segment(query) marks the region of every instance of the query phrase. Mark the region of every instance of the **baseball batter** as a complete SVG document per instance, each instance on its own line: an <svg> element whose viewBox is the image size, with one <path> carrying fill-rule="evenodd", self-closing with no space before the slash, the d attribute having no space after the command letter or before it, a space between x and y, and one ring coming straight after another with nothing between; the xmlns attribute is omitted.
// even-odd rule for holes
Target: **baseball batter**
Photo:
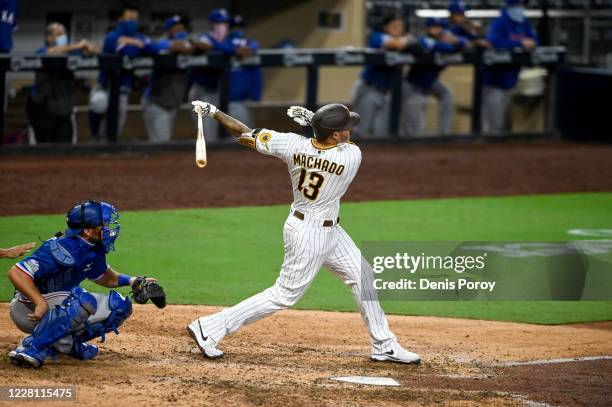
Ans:
<svg viewBox="0 0 612 407"><path fill-rule="evenodd" d="M391 331L384 313L373 290L363 290L364 285L371 285L373 271L362 258L360 250L339 224L340 200L356 175L362 159L360 148L350 142L350 131L359 121L359 116L341 104L331 104L321 107L315 114L302 107L291 107L287 113L302 125L312 125L315 135L314 139L291 133L282 133L267 129L251 129L207 102L193 101L195 111L215 119L232 134L237 137L240 144L253 148L261 153L279 158L287 163L292 185L294 200L284 227L284 241L285 255L280 274L274 285L260 293L218 313L199 318L190 323L187 330L207 358L215 359L224 355L216 347L226 335L238 331L241 326L254 322L275 312L292 307L301 298L315 278L320 268L324 266L349 286L371 337L372 350L371 359L375 361L389 361L413 364L421 362L419 356L402 348Z"/></svg>

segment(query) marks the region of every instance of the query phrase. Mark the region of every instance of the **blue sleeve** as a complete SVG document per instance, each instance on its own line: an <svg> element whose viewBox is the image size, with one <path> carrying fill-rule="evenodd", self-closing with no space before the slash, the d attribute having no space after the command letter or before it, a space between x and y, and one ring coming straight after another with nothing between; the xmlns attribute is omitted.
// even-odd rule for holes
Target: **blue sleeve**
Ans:
<svg viewBox="0 0 612 407"><path fill-rule="evenodd" d="M144 45L142 52L143 55L157 55L159 52L158 48L155 42L150 39L149 37L143 36L139 38L139 39L143 41Z"/></svg>
<svg viewBox="0 0 612 407"><path fill-rule="evenodd" d="M149 53L153 55L158 55L164 53L164 51L166 51L170 48L170 44L168 40L167 39L163 39L158 41L152 42L150 46L149 47Z"/></svg>
<svg viewBox="0 0 612 407"><path fill-rule="evenodd" d="M376 31L370 35L367 46L371 48L379 49L384 48L384 34L380 32Z"/></svg>
<svg viewBox="0 0 612 407"><path fill-rule="evenodd" d="M446 42L438 41L432 38L426 36L419 38L419 43L422 48L428 52L452 53L456 51L456 47L452 44Z"/></svg>
<svg viewBox="0 0 612 407"><path fill-rule="evenodd" d="M116 53L117 43L118 38L116 34L112 32L106 35L103 45L103 52L106 53Z"/></svg>
<svg viewBox="0 0 612 407"><path fill-rule="evenodd" d="M214 41L213 45L213 49L214 51L218 51L227 54L234 54L236 49L236 47L232 40L229 38L222 42Z"/></svg>
<svg viewBox="0 0 612 407"><path fill-rule="evenodd" d="M501 17L494 20L487 34L487 38L494 48L499 49L510 49L523 46L520 41L510 39L510 33L508 29L506 23L505 25Z"/></svg>
<svg viewBox="0 0 612 407"><path fill-rule="evenodd" d="M45 46L42 47L36 50L36 54L40 55L44 55L47 54L47 47Z"/></svg>
<svg viewBox="0 0 612 407"><path fill-rule="evenodd" d="M247 43L250 48L254 51L259 51L260 47L259 43L257 41L250 39L249 39Z"/></svg>
<svg viewBox="0 0 612 407"><path fill-rule="evenodd" d="M106 258L105 254L102 250L101 252L99 252L94 261L91 270L87 273L87 277L92 280L95 280L101 277L105 273L109 266L106 262Z"/></svg>
<svg viewBox="0 0 612 407"><path fill-rule="evenodd" d="M57 273L59 270L59 266L51 254L48 241L42 245L32 254L16 264L18 268L28 274L33 278L37 279Z"/></svg>
<svg viewBox="0 0 612 407"><path fill-rule="evenodd" d="M535 33L531 24L527 20L525 21L526 27L526 32L527 36L535 41L537 45L540 45L539 40L536 33Z"/></svg>

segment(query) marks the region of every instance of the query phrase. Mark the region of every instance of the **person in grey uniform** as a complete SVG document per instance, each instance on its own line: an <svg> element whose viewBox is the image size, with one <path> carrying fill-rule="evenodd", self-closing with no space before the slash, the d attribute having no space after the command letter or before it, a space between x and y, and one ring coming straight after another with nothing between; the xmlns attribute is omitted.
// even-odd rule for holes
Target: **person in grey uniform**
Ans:
<svg viewBox="0 0 612 407"><path fill-rule="evenodd" d="M366 65L362 72L360 79L356 82L353 88L350 104L353 110L361 116L360 124L354 130L355 136L364 138L383 137L387 135L389 119L389 102L388 97L394 70L393 66ZM401 51L414 42L413 36L405 33L405 26L402 17L391 13L382 20L382 30L373 31L369 37L367 47L380 50Z"/></svg>
<svg viewBox="0 0 612 407"><path fill-rule="evenodd" d="M415 65L411 67L404 85L404 99L401 130L403 136L415 136L425 132L427 106L431 95L438 100L438 130L440 134L450 134L452 127L453 112L454 108L452 91L439 79L440 72L446 67L443 65L430 65ZM451 53L459 51L467 45L467 40L454 35L446 30L446 21L438 18L428 18L426 22L426 33L418 39L418 43L423 53Z"/></svg>
<svg viewBox="0 0 612 407"><path fill-rule="evenodd" d="M184 71L177 69L171 70L163 69L155 69L143 96L142 102L144 123L149 141L156 143L171 141L176 114L186 96L187 88L187 79ZM159 54L189 54L193 52L193 47L188 38L188 34L182 19L178 14L165 21L164 26L167 34L166 38L156 42L154 46Z"/></svg>
<svg viewBox="0 0 612 407"><path fill-rule="evenodd" d="M231 18L226 9L215 9L210 13L208 18L211 28L209 32L199 34L194 39L193 43L197 51L202 52L215 52L230 55L235 55L236 49L236 42L230 34L230 26ZM219 93L224 72L223 68L211 67L198 67L191 70L189 79L191 84L189 91L189 100L209 100L216 104L220 104ZM208 120L203 122L204 128L203 128L207 141L218 140L218 126L216 122Z"/></svg>
<svg viewBox="0 0 612 407"><path fill-rule="evenodd" d="M506 113L511 100L512 89L516 86L521 68L520 65L503 64L486 67L484 74L483 102L482 107L483 131L494 134L498 134L504 130L506 122ZM526 0L506 0L506 6L502 10L502 14L493 21L486 36L494 49L511 51L519 48L526 52L533 51L538 44L537 37L531 25L525 16L524 9Z"/></svg>

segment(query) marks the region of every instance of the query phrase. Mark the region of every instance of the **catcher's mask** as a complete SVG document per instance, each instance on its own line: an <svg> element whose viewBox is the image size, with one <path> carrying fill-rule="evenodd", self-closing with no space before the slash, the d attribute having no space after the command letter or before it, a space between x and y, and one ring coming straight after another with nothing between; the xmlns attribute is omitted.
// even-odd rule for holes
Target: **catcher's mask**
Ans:
<svg viewBox="0 0 612 407"><path fill-rule="evenodd" d="M120 232L119 214L115 207L109 203L90 200L79 203L68 211L66 220L68 227L65 232L65 236L73 236L79 234L86 228L93 228L102 226L102 240L101 242L105 249L106 253L115 250L115 242Z"/></svg>
<svg viewBox="0 0 612 407"><path fill-rule="evenodd" d="M342 131L351 129L359 123L360 119L359 114L350 111L345 105L336 103L323 106L314 113L311 124L314 130L315 136L318 140L323 140L327 138L336 131Z"/></svg>

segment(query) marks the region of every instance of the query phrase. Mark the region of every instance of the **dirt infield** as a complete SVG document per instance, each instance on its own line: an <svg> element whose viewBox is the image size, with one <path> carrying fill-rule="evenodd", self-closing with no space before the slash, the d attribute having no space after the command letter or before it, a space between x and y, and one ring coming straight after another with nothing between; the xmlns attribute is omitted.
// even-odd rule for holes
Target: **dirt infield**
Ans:
<svg viewBox="0 0 612 407"><path fill-rule="evenodd" d="M76 385L78 405L97 406L140 405L259 405L263 406L312 405L348 406L368 405L387 406L458 404L463 405L609 405L612 400L612 360L600 360L507 367L503 362L605 355L612 355L612 322L561 326L541 326L512 323L424 317L390 316L391 326L404 344L422 355L423 362L420 367L370 362L367 334L357 313L285 311L245 328L221 343L226 356L218 361L204 360L185 330L186 323L194 318L218 310L212 307L192 306L170 306L160 311L151 306L137 306L133 315L122 328L119 336L109 335L96 360L84 362L62 357L38 370L26 370L13 366L4 357L0 359L0 385ZM8 317L8 304L0 304L0 353L5 354L22 337ZM400 383L400 387L380 387L337 382L330 378L340 376L368 376L391 377ZM1 403L15 407L20 403Z"/></svg>
<svg viewBox="0 0 612 407"><path fill-rule="evenodd" d="M555 326L425 317L390 316L391 326L405 346L423 355L423 363L420 367L370 362L367 334L357 313L284 311L228 337L221 347L228 355L217 362L203 359L184 329L188 320L218 310L214 307L172 305L161 311L151 306L138 306L119 336L109 335L96 360L83 362L64 357L37 370L24 370L11 365L4 356L23 337L10 320L7 304L0 304L0 385L76 385L79 406L167 405L350 406L462 405L612 405L612 358L510 366L509 362L612 355L612 322ZM88 198L104 199L115 203L121 210L278 204L288 204L292 200L285 164L249 151L210 151L208 168L200 170L195 167L193 153L109 156L3 156L0 160L0 177L4 199L0 199L0 215L65 212L74 202ZM612 190L612 146L581 145L556 142L515 142L483 145L365 147L362 167L345 200L351 201L466 196L528 194ZM396 378L400 387L381 387L343 383L330 379L341 376L378 376ZM0 401L0 406L38 405L34 403Z"/></svg>
<svg viewBox="0 0 612 407"><path fill-rule="evenodd" d="M279 204L289 204L292 198L286 167L281 161L245 150L210 151L208 167L202 170L196 168L193 153L172 153L147 156L138 155L106 156L6 156L0 158L0 181L5 199L0 200L0 215L11 215L37 213L63 213L77 201L93 197L112 201L120 210ZM584 145L545 141L470 145L420 146L364 146L362 166L344 201L525 194L612 190L612 146Z"/></svg>

